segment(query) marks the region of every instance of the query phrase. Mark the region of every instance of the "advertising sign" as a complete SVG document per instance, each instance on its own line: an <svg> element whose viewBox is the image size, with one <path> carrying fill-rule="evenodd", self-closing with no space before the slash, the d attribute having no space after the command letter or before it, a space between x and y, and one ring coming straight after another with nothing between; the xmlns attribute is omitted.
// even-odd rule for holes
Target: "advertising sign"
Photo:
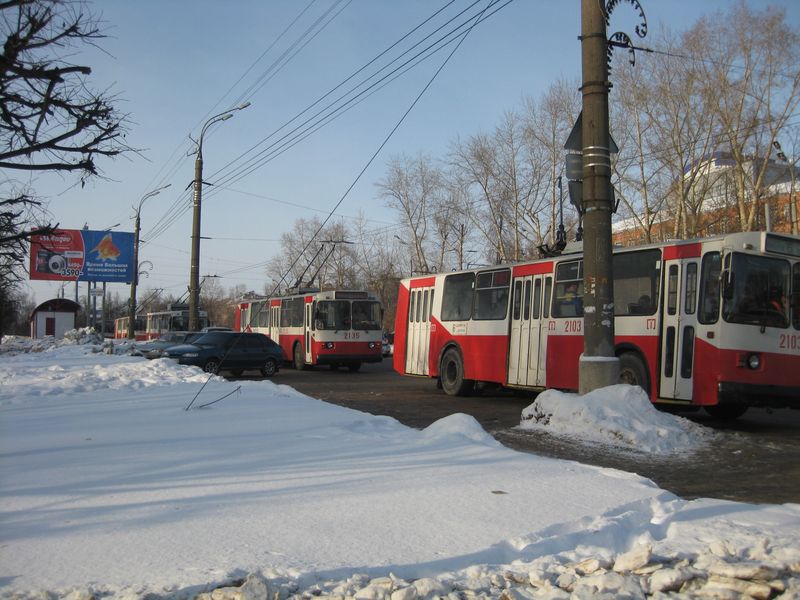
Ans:
<svg viewBox="0 0 800 600"><path fill-rule="evenodd" d="M48 235L39 235L31 237L30 250L30 280L115 282L130 283L133 279L134 272L133 257L133 233L112 231L70 230L59 229Z"/></svg>

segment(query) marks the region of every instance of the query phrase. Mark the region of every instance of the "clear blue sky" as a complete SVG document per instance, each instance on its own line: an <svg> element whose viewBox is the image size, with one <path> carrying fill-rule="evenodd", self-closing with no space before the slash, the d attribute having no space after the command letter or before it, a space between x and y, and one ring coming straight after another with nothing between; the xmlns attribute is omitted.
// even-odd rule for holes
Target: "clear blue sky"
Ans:
<svg viewBox="0 0 800 600"><path fill-rule="evenodd" d="M260 144L262 140L445 4L447 0L246 0L231 3L207 0L161 1L106 0L92 5L104 18L108 39L72 58L74 62L92 66L95 89L111 89L132 121L127 143L143 152L114 160L97 159L104 175L82 188L72 179L44 175L32 183L48 203L53 220L68 229L103 229L119 223L117 230L133 231L132 208L147 192L168 183L172 186L143 204L141 258L154 264L149 277L140 279L140 291L158 286L178 296L187 289L190 263L191 209L175 214L174 205L189 206L187 187L194 175L189 139L208 118L248 98L252 105L209 131L204 140L204 180L213 182L231 171L229 163ZM267 279L260 264L275 254L281 234L290 230L296 218L326 217L453 47L449 46L306 139L255 170L219 186L203 188L202 235L215 238L201 242L200 274L220 275L226 288L240 283L261 292ZM518 108L525 96L538 97L556 78L580 79L580 1L515 0L475 27L336 213L349 218L362 210L377 229L395 221L373 185L384 175L386 162L392 155L423 153L442 158L453 139L492 129L506 110ZM681 31L704 14L733 4L727 0L642 0L651 33L663 27ZM278 72L267 70L317 19L333 19ZM613 17L611 31L622 30L633 36L635 13L631 6L622 2ZM28 282L39 303L57 294L60 286L50 282ZM786 7L789 23L800 26L800 1L782 0L770 4ZM436 20L437 26L472 4L467 0L456 0ZM111 283L109 290L127 297L129 286ZM67 297L74 297L74 284L67 285ZM482 0L469 14L485 6L489 0ZM306 9L295 25L279 36ZM767 4L750 0L756 8Z"/></svg>

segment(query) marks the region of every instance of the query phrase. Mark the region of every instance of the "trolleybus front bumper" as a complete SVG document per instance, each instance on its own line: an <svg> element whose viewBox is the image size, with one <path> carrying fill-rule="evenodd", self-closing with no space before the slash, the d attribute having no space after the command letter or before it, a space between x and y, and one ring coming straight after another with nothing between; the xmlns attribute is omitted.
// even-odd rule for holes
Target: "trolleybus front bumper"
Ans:
<svg viewBox="0 0 800 600"><path fill-rule="evenodd" d="M337 364L366 363L375 363L383 361L383 356L379 353L377 354L318 354L316 360L316 364L323 365Z"/></svg>

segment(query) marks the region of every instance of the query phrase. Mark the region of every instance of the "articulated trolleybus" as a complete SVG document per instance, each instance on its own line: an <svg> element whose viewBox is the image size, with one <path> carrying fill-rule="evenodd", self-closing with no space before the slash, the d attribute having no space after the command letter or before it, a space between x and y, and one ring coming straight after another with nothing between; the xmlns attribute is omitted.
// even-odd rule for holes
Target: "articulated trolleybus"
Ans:
<svg viewBox="0 0 800 600"><path fill-rule="evenodd" d="M241 331L253 331L266 334L282 347L285 357L299 369L315 365L346 366L352 371L357 371L363 363L381 362L382 358L382 309L377 297L372 292L345 290L320 291L315 289L298 289L296 293L284 296L244 300L236 308L234 328Z"/></svg>
<svg viewBox="0 0 800 600"><path fill-rule="evenodd" d="M615 351L620 360L620 381L641 386L653 401L702 407L715 416L735 418L754 405L800 408L800 237L753 232L613 250L615 324ZM556 257L515 264L404 279L400 284L395 331L394 369L402 374L438 377L446 394L467 394L476 382L489 382L517 388L578 390L578 362L583 349L583 254L563 254Z"/></svg>

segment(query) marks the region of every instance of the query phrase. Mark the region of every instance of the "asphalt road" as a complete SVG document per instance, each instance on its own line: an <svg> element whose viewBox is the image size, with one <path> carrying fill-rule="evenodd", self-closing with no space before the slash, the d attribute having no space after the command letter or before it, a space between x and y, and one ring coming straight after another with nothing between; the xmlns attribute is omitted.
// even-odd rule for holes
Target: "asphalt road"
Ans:
<svg viewBox="0 0 800 600"><path fill-rule="evenodd" d="M520 451L637 473L652 480L661 487L684 498L709 497L756 503L800 503L800 410L777 410L751 409L736 421L727 423L714 420L702 411L683 415L712 429L720 435L710 447L687 456L657 456L611 450L605 446L587 445L545 434L516 430L523 409L533 401L533 395L519 395L506 390L484 390L478 395L465 398L454 398L443 393L432 379L400 376L391 369L391 360L385 359L381 364L363 365L360 372L352 373L345 369L332 370L324 366L301 372L285 367L272 379L276 383L287 384L308 395L325 401L378 415L388 415L411 427L423 428L440 418L458 412L473 415L489 433L505 445Z"/></svg>

